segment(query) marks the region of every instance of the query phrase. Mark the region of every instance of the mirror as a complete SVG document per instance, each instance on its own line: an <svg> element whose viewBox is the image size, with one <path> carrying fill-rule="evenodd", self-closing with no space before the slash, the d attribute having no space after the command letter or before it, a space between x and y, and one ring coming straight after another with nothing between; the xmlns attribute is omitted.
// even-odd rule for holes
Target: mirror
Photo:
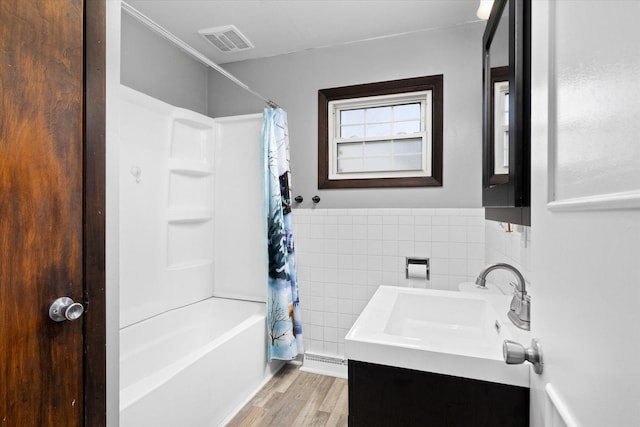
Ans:
<svg viewBox="0 0 640 427"><path fill-rule="evenodd" d="M495 0L483 38L483 204L486 218L511 223L529 225L530 127L530 20L531 0Z"/></svg>

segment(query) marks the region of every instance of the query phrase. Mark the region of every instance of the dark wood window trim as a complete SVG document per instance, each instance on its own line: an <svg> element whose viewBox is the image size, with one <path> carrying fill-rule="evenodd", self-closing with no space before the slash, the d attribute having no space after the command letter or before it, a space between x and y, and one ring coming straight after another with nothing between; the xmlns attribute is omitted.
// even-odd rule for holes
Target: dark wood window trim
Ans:
<svg viewBox="0 0 640 427"><path fill-rule="evenodd" d="M443 75L428 76L365 84L318 90L318 189L402 187L442 186L443 148ZM422 91L432 90L432 140L431 177L388 178L329 180L329 162L328 105L331 101L365 97L397 94Z"/></svg>

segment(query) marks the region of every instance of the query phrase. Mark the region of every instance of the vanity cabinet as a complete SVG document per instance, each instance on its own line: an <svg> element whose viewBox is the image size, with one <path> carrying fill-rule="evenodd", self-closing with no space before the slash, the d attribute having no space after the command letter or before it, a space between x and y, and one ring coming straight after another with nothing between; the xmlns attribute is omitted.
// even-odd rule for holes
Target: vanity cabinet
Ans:
<svg viewBox="0 0 640 427"><path fill-rule="evenodd" d="M483 38L483 203L486 219L525 225L530 225L530 86L531 0L496 0L486 27Z"/></svg>
<svg viewBox="0 0 640 427"><path fill-rule="evenodd" d="M529 425L529 388L394 367L353 360L348 361L349 427L372 426L433 426L488 427L503 426L516 427Z"/></svg>

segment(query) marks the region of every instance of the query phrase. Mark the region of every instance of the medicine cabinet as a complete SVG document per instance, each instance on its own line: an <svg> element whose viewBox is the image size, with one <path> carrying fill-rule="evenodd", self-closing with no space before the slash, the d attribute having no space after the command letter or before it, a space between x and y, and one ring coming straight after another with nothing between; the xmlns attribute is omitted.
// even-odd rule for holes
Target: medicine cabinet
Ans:
<svg viewBox="0 0 640 427"><path fill-rule="evenodd" d="M531 4L530 0L495 0L483 37L483 203L486 219L525 225L530 225L530 48L531 31L530 18Z"/></svg>

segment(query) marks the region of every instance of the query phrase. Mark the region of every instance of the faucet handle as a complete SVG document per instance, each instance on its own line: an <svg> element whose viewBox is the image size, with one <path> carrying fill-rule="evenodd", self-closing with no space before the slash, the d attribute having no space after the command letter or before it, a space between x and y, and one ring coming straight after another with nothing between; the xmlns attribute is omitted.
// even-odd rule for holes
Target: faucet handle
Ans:
<svg viewBox="0 0 640 427"><path fill-rule="evenodd" d="M510 312L512 312L517 313L521 311L521 304L522 300L521 295L517 292L515 292L511 300L510 305Z"/></svg>
<svg viewBox="0 0 640 427"><path fill-rule="evenodd" d="M521 321L529 323L530 321L530 309L531 297L528 295L524 295L524 297L523 297L519 308L516 312Z"/></svg>
<svg viewBox="0 0 640 427"><path fill-rule="evenodd" d="M529 295L523 294L518 295L517 292L512 299L509 312L507 313L508 317L516 327L526 330L530 330L530 309L531 299Z"/></svg>
<svg viewBox="0 0 640 427"><path fill-rule="evenodd" d="M514 293L518 293L526 295L527 294L526 290L521 289L521 287L516 282L510 281L509 284L514 290Z"/></svg>
<svg viewBox="0 0 640 427"><path fill-rule="evenodd" d="M518 313L520 310L521 305L524 295L522 291L519 288L516 283L512 282L509 282L509 284L513 289L513 297L510 304L510 311Z"/></svg>

